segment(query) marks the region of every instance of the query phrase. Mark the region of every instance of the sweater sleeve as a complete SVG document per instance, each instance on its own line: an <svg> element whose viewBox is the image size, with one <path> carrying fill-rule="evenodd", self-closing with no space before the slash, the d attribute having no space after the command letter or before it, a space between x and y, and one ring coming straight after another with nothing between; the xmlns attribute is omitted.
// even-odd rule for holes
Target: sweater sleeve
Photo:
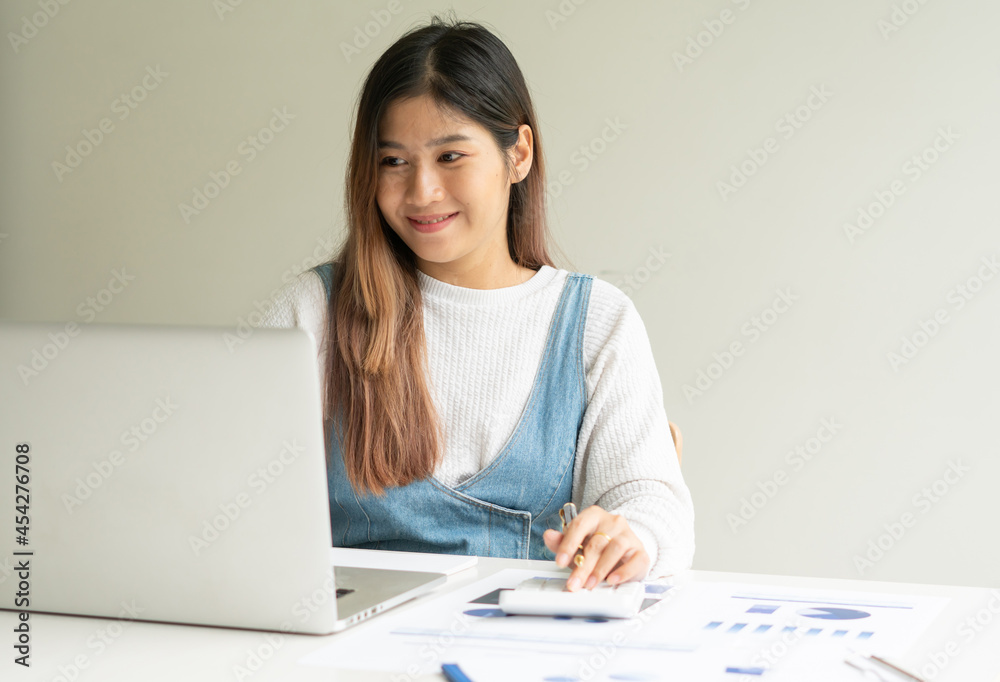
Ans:
<svg viewBox="0 0 1000 682"><path fill-rule="evenodd" d="M308 332L312 338L318 354L320 377L324 376L325 358L325 345L327 314L327 302L325 289L319 275L312 271L305 271L293 278L271 296L270 305L262 313L259 327L285 328L298 327Z"/></svg>
<svg viewBox="0 0 1000 682"><path fill-rule="evenodd" d="M645 327L631 300L613 285L594 278L585 334L585 354L588 403L578 437L573 496L581 510L595 503L610 513L622 515L645 546L652 562L646 578L657 578L691 568L694 551L694 511L690 492L683 479L664 410L662 388Z"/></svg>

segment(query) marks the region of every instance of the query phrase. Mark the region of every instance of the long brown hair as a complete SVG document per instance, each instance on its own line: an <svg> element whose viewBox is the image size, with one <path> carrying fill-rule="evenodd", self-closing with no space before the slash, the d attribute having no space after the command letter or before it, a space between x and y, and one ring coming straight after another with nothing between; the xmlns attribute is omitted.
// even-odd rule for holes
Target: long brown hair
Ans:
<svg viewBox="0 0 1000 682"><path fill-rule="evenodd" d="M432 474L443 449L443 436L426 378L427 359L421 299L414 254L389 226L377 205L378 163L377 134L381 115L398 99L428 95L442 107L460 113L490 131L509 172L513 164L507 153L518 140L518 126L528 124L533 131L533 162L525 179L511 185L507 225L508 247L513 263L536 270L543 264L552 266L547 250L544 166L539 130L529 92L516 61L503 42L479 24L461 21L445 22L434 16L429 25L410 30L384 52L369 72L359 98L346 180L345 205L348 234L333 261L335 273L328 312L324 426L328 444L333 424L340 443L347 473L353 488L382 495L385 487L405 485Z"/></svg>

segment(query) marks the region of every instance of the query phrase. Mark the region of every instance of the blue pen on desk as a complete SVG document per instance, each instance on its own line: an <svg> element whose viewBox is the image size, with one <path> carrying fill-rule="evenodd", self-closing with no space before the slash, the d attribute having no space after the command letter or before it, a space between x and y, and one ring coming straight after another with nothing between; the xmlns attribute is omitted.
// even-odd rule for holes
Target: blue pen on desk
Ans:
<svg viewBox="0 0 1000 682"><path fill-rule="evenodd" d="M457 664L447 663L448 664L441 664L442 672L449 682L472 682L470 678L463 672Z"/></svg>

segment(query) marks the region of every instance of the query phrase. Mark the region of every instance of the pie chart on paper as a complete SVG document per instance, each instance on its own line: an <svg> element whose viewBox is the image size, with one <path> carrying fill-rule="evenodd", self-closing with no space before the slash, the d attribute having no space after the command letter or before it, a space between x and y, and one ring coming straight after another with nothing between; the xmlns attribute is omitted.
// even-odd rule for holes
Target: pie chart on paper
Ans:
<svg viewBox="0 0 1000 682"><path fill-rule="evenodd" d="M799 611L799 615L810 618L832 620L851 620L865 618L869 617L871 614L865 611L853 609L836 607L813 607Z"/></svg>

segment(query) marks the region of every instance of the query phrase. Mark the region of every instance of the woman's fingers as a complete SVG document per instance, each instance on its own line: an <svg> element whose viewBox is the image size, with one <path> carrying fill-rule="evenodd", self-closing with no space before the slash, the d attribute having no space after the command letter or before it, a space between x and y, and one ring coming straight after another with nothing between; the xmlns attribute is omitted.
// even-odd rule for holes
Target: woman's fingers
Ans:
<svg viewBox="0 0 1000 682"><path fill-rule="evenodd" d="M650 566L650 559L648 553L644 548L632 548L625 553L622 559L620 567L615 569L607 576L606 580L611 584L617 584L629 581L640 575L646 575Z"/></svg>
<svg viewBox="0 0 1000 682"><path fill-rule="evenodd" d="M591 589L611 574L617 582L624 582L644 572L648 566L648 555L638 537L634 535L623 517L609 513L596 505L583 510L562 534L555 531L545 533L546 544L557 554L556 561L559 566L570 566L573 570L567 581L567 588L571 591L582 588ZM583 561L578 567L573 560L579 546L583 544Z"/></svg>
<svg viewBox="0 0 1000 682"><path fill-rule="evenodd" d="M609 542L600 534L595 535L596 543L588 542L585 548L585 559L582 565L574 570L567 582L567 588L571 591L579 588L592 589L603 580L608 580L610 585L628 581L639 575L644 575L649 565L649 557L639 539L630 532L617 537Z"/></svg>
<svg viewBox="0 0 1000 682"><path fill-rule="evenodd" d="M585 589L592 589L606 577L615 567L623 556L630 548L626 541L622 540L622 535L609 539L607 535L601 532L596 532L587 544L585 552L588 558L592 556L597 557L589 576L584 580L583 585Z"/></svg>
<svg viewBox="0 0 1000 682"><path fill-rule="evenodd" d="M573 567L574 557L587 536L596 531L602 514L607 514L597 506L592 506L580 512L577 516L562 533L562 538L555 550L556 554L556 564L561 567L569 566Z"/></svg>
<svg viewBox="0 0 1000 682"><path fill-rule="evenodd" d="M548 549L554 553L557 552L559 544L562 539L563 535L560 531L553 529L547 529L543 534L543 539Z"/></svg>

